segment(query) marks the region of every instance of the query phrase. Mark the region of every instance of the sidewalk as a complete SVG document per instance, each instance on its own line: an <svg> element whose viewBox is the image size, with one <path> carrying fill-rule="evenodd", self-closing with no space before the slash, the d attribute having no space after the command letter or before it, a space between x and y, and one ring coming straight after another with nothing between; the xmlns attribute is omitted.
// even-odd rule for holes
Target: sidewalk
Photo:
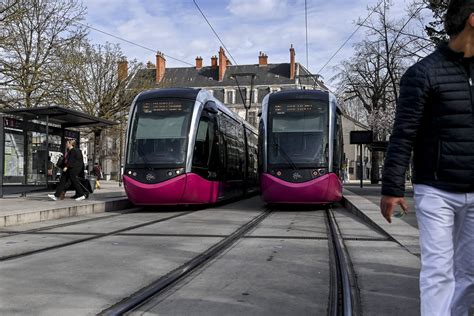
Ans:
<svg viewBox="0 0 474 316"><path fill-rule="evenodd" d="M125 193L123 187L119 187L119 183L115 181L100 181L101 185L101 189L94 191L87 200L79 201L70 198L75 192L69 191L64 200L53 201L49 199L47 195L53 193L48 191L28 193L24 198L19 195L7 195L0 199L0 227L24 224L61 218L123 209L130 205Z"/></svg>
<svg viewBox="0 0 474 316"><path fill-rule="evenodd" d="M344 184L344 193L343 204L352 212L366 221L376 228L385 232L394 240L413 254L419 256L420 252L419 243L419 234L417 226L413 196L413 191L411 186L407 186L405 199L409 208L408 214L400 219L393 217L391 225L381 216L379 205L381 196L380 191L380 185L373 185L364 183L364 187L360 188L358 184L354 183Z"/></svg>

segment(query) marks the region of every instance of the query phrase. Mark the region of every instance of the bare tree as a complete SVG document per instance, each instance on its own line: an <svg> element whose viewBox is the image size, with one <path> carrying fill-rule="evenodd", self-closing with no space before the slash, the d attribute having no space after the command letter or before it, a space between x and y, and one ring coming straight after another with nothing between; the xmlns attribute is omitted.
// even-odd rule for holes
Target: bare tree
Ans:
<svg viewBox="0 0 474 316"><path fill-rule="evenodd" d="M14 23L12 22L5 23L2 33L10 39L4 42L0 52L1 56L0 63L0 78L2 86L8 86L8 92L6 96L7 106L15 106L19 105L29 107L55 103L51 94L62 86L63 82L56 71L58 64L58 54L74 42L79 40L85 36L85 30L74 23L83 19L86 10L78 0L21 0L12 2L8 9L17 13Z"/></svg>
<svg viewBox="0 0 474 316"><path fill-rule="evenodd" d="M131 102L138 92L146 88L137 77L137 70L143 66L135 61L125 63L127 68L120 78L118 64L124 62L123 53L119 46L108 43L101 45L93 45L84 40L72 45L60 55L61 64L61 71L65 80L63 87L56 96L64 105L89 114L95 116L119 122L119 124L101 135L100 129L91 129L89 136L94 139L94 151L99 155L93 158L102 160L106 157L112 157L114 161L119 160L123 139L124 128ZM111 140L119 140L119 146L110 146ZM132 77L134 83L132 88L130 84Z"/></svg>
<svg viewBox="0 0 474 316"><path fill-rule="evenodd" d="M382 42L375 42L363 41L356 46L356 51L354 57L349 60L342 63L339 67L339 72L337 76L332 79L339 79L340 85L338 90L339 96L343 103L353 107L360 108L358 105L362 105L367 114L366 120L373 131L377 140L385 140L388 135L387 127L391 122L385 119L390 119L391 115L382 115L382 113L393 111L393 105L395 102L394 90L392 89L390 76L385 66L383 46ZM384 121L378 121L372 118L376 116L384 117Z"/></svg>

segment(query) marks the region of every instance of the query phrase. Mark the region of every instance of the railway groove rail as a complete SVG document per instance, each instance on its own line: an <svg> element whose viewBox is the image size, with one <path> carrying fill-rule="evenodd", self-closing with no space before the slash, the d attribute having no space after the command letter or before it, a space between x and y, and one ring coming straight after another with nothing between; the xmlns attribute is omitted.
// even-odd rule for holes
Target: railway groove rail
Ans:
<svg viewBox="0 0 474 316"><path fill-rule="evenodd" d="M227 236L219 242L197 256L165 275L159 278L147 286L138 291L122 301L106 309L99 314L104 316L121 315L131 311L149 300L156 297L165 292L168 288L172 286L206 263L215 258L224 251L233 245L247 233L258 226L265 218L273 212L267 209L249 221Z"/></svg>
<svg viewBox="0 0 474 316"><path fill-rule="evenodd" d="M99 233L85 234L87 237L82 238L75 240L54 245L35 249L18 253L2 256L0 256L0 262L8 261L17 259L37 254L70 246L102 238L121 234L129 231L148 226L197 212L199 210L191 210L189 211L185 211L169 216L135 225L130 226L105 233ZM45 230L61 227L73 226L73 225L92 221L94 219L85 219L87 220L78 221L71 223L66 223L23 232L15 232L11 235L26 234L48 234ZM113 215L96 219L94 220L106 219L110 219L111 217L115 217L126 214L121 214L119 215ZM50 233L55 234L68 235L63 233ZM81 233L76 233L73 235L81 235Z"/></svg>
<svg viewBox="0 0 474 316"><path fill-rule="evenodd" d="M349 254L345 246L343 237L334 215L332 208L329 208L325 211L328 230L329 243L334 247L329 247L331 258L330 262L331 278L331 286L329 308L329 315L334 316L349 316L361 314L360 303L360 295L357 283L357 278L350 259Z"/></svg>

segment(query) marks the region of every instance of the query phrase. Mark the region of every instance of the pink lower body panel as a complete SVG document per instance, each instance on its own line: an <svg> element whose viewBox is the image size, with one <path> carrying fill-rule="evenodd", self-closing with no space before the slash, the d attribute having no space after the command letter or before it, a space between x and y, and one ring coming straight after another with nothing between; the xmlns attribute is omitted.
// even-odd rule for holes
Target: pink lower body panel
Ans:
<svg viewBox="0 0 474 316"><path fill-rule="evenodd" d="M342 198L342 184L338 177L333 173L331 173L309 181L301 183L292 183L285 181L266 173L262 173L260 180L260 184L262 197L265 202L270 203L301 204L320 204L336 202L340 201Z"/></svg>
<svg viewBox="0 0 474 316"><path fill-rule="evenodd" d="M125 175L123 176L124 187L128 197L131 202L136 205L165 205L188 204L201 204L216 203L219 193L220 183L215 181L208 181L197 175L192 173L188 173L160 183L154 184L145 184L137 181Z"/></svg>

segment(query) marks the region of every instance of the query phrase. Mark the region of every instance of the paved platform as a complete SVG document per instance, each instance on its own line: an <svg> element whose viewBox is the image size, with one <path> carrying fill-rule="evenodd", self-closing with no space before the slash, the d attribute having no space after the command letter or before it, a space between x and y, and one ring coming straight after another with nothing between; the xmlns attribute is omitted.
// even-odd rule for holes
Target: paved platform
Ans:
<svg viewBox="0 0 474 316"><path fill-rule="evenodd" d="M408 214L401 218L392 218L392 224L388 223L381 214L379 204L381 196L380 191L380 185L371 185L365 184L363 188L354 183L350 183L344 185L344 196L343 203L349 210L369 223L374 227L384 232L411 253L418 256L420 255L419 238L419 232L417 227L416 216L413 198L413 190L411 186L407 184L407 190L405 198L409 207Z"/></svg>
<svg viewBox="0 0 474 316"><path fill-rule="evenodd" d="M70 198L75 192L69 191L64 200L53 201L49 199L47 195L54 193L50 191L37 192L29 193L25 196L15 195L7 195L0 199L0 227L10 226L57 219L61 218L123 209L131 205L127 198L123 188L115 181L101 181L101 189L94 191L87 200L81 201L76 201Z"/></svg>

